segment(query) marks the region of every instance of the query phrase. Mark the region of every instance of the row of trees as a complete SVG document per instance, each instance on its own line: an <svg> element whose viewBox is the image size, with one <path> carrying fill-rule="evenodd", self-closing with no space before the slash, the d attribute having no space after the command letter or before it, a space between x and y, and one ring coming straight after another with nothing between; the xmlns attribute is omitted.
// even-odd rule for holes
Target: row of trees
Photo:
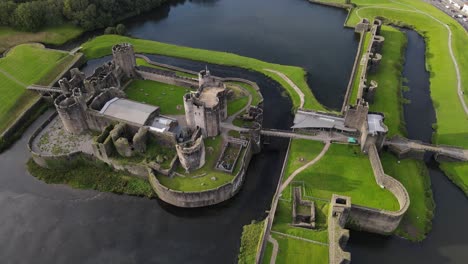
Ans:
<svg viewBox="0 0 468 264"><path fill-rule="evenodd" d="M60 24L66 22L70 22L87 30L91 30L97 28L102 28L113 25L118 21L133 15L150 10L161 5L165 0L0 0L0 26L10 26L21 30L36 31L44 26Z"/></svg>

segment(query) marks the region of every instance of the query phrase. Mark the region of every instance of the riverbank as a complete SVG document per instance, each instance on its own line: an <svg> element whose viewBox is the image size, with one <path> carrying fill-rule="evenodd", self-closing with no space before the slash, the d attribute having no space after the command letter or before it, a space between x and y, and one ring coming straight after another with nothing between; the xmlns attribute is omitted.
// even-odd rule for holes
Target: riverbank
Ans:
<svg viewBox="0 0 468 264"><path fill-rule="evenodd" d="M268 71L269 68L280 72L284 74L298 86L304 95L304 108L325 111L328 110L319 103L313 94L305 79L306 73L304 69L298 67L275 64L266 62L251 58L245 57L230 53L197 49L153 41L132 38L114 35L103 35L95 38L87 42L82 45L82 50L88 59L99 58L110 54L112 46L119 43L126 42L133 44L136 52L139 53L154 54L205 62L222 65L238 67L259 72L273 79L281 84L286 90L293 102L293 107L298 108L301 104L301 97L288 82L273 72Z"/></svg>

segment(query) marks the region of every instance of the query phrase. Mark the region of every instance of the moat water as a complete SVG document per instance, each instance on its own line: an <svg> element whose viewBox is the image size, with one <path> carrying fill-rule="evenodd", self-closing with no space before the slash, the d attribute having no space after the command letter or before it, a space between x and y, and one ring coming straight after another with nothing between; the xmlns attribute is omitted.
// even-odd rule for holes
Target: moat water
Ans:
<svg viewBox="0 0 468 264"><path fill-rule="evenodd" d="M245 184L238 196L223 204L208 208L186 210L172 207L156 200L73 189L62 185L48 185L30 176L25 169L25 163L29 157L26 144L28 138L42 120L38 120L11 149L0 155L0 206L2 213L0 224L0 257L12 263L80 263L236 263L242 226L265 216L275 190L288 142L284 140L273 141L251 161ZM308 82L319 100L328 107L340 108L357 48L357 40L352 30L343 28L346 11L310 4L304 0L191 0L169 5L126 23L131 36L202 48L231 52L272 62L303 67L308 71ZM466 228L462 225L468 221L466 209L467 199L436 167L430 171L437 208L432 232L422 244L413 244L398 238L387 238L353 231L350 246L354 263L462 263L467 259ZM278 84L259 74L233 68L208 65L215 75L247 78L259 83L265 98L265 127L286 129L291 125L291 101L284 96ZM418 80L422 81L421 90L412 87L411 93L418 90L427 95L427 75L424 71L424 43L410 32L409 36L408 55L415 55L405 66L405 75L411 80L410 87ZM429 130L432 119L422 120L421 116L412 117L408 107L422 106L422 117L431 116L426 109L432 109L432 105L419 104L420 97L414 96L412 104L406 107L407 123L421 121L416 128L407 127L410 137L430 140ZM195 70L203 69L206 64L157 56L152 58L162 62ZM85 70L90 71L108 58L103 58L89 62ZM419 63L411 66L412 61Z"/></svg>
<svg viewBox="0 0 468 264"><path fill-rule="evenodd" d="M443 173L438 167L437 163L428 156L426 162L432 184L432 188L436 207L434 214L432 230L424 241L420 243L413 243L397 237L388 237L353 231L347 248L351 250L353 263L429 263L433 264L452 263L468 263L468 230L465 225L468 221L468 200L463 192L454 185ZM406 60L403 71L404 77L408 79L409 92L404 92L404 97L412 102L404 105L404 115L408 138L431 142L433 132L432 124L436 122L434 110L430 96L429 85L429 74L425 69L425 46L424 39L414 31L405 30L408 40L408 45L406 51Z"/></svg>

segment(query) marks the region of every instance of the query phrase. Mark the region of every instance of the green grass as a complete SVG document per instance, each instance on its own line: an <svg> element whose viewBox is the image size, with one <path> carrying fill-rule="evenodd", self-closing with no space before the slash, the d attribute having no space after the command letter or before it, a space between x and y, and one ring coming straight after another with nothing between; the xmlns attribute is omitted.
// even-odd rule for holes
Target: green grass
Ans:
<svg viewBox="0 0 468 264"><path fill-rule="evenodd" d="M329 262L328 247L292 238L290 238L274 234L273 237L278 241L279 247L278 254L276 260L276 264L287 264L291 263L298 264L324 264Z"/></svg>
<svg viewBox="0 0 468 264"><path fill-rule="evenodd" d="M468 196L468 163L464 162L444 162L440 164L440 168L442 168L446 175Z"/></svg>
<svg viewBox="0 0 468 264"><path fill-rule="evenodd" d="M267 242L266 247L264 252L263 257L262 263L265 264L269 264L272 256L273 250L273 244L271 242Z"/></svg>
<svg viewBox="0 0 468 264"><path fill-rule="evenodd" d="M261 240L264 224L264 221L256 222L249 225L244 225L241 240L240 252L238 256L238 264L250 264L255 263L256 255L259 248L259 244Z"/></svg>
<svg viewBox="0 0 468 264"><path fill-rule="evenodd" d="M228 112L228 116L230 116L236 113L242 109L247 105L249 98L248 96L242 96L244 97L237 98L228 102L228 107L227 105Z"/></svg>
<svg viewBox="0 0 468 264"><path fill-rule="evenodd" d="M298 67L281 65L269 63L255 59L241 56L230 53L204 50L185 47L147 40L137 39L122 36L112 35L104 35L93 39L83 44L83 50L86 56L91 59L105 56L111 54L111 47L116 44L123 42L128 42L133 44L136 51L140 53L157 54L194 60L223 65L234 66L261 72L279 82L287 91L292 99L294 107L298 107L300 104L299 94L295 93L294 89L281 78L275 74L264 70L266 68L280 71L287 75L302 91L305 95L305 108L309 108L319 110L326 110L323 106L318 103L307 84L305 77L306 73L304 69Z"/></svg>
<svg viewBox="0 0 468 264"><path fill-rule="evenodd" d="M160 107L160 113L163 115L179 115L184 114L183 97L189 90L187 88L148 80L133 80L126 89L125 91L129 99L149 104Z"/></svg>
<svg viewBox="0 0 468 264"><path fill-rule="evenodd" d="M240 169L240 162L237 162L232 174L227 173L214 169L217 160L222 150L222 140L221 136L213 138L206 138L204 142L205 143L206 155L205 165L199 169L186 174L184 169L180 166L176 170L178 174L182 174L186 177L176 176L172 178L161 175L156 175L161 184L171 189L189 192L205 191L206 190L213 189L228 183L233 180L235 176ZM241 153L238 161L240 160L245 152L245 148ZM212 177L216 177L215 181L211 180Z"/></svg>
<svg viewBox="0 0 468 264"><path fill-rule="evenodd" d="M390 137L396 135L405 135L404 120L402 108L402 93L401 89L403 64L404 60L404 53L406 45L406 37L404 33L392 27L387 26L383 26L381 33L385 38L385 42L382 51L383 57L377 72L369 75L369 79L377 81L379 86L376 91L374 103L370 105L370 110L383 112L385 115L385 122L389 129L388 136Z"/></svg>
<svg viewBox="0 0 468 264"><path fill-rule="evenodd" d="M353 10L347 22L348 25L355 25L359 20L359 16L372 19L376 16L384 17L394 23L412 27L424 37L427 45L426 52L426 67L430 74L430 83L431 95L436 112L438 125L434 139L434 143L468 147L468 126L467 117L459 101L457 93L457 82L454 65L451 59L448 46L448 30L442 25L428 16L417 12L421 11L426 12L443 23L448 25L453 33L453 41L452 45L456 59L459 65L465 94L464 99L468 102L468 53L466 53L466 43L468 43L468 35L461 25L452 18L431 5L422 1L406 0L391 1L387 0L381 0L377 2L369 0L353 0L359 6ZM394 8L399 10L389 9L384 8Z"/></svg>
<svg viewBox="0 0 468 264"><path fill-rule="evenodd" d="M64 44L66 42L75 38L76 38L84 32L82 29L72 25L62 25L58 26L48 27L38 32L24 32L15 30L11 28L5 27L0 27L0 53L14 46L25 43L34 42L38 42L47 44L58 45Z"/></svg>
<svg viewBox="0 0 468 264"><path fill-rule="evenodd" d="M0 58L0 132L7 128L18 116L21 113L31 105L38 97L37 93L26 90L26 86L34 83L43 84L47 84L53 80L74 58L62 52L45 49L39 45L29 44L24 44L16 47L10 50L5 58Z"/></svg>
<svg viewBox="0 0 468 264"><path fill-rule="evenodd" d="M337 194L350 196L353 204L394 211L398 210L399 206L395 197L388 190L380 188L376 183L368 156L362 154L358 146L332 144L325 156L319 161L296 176L294 182L304 182L305 190L304 195L329 200L333 194ZM291 196L290 190L286 189L282 196L286 199Z"/></svg>
<svg viewBox="0 0 468 264"><path fill-rule="evenodd" d="M426 168L423 161L407 159L399 161L395 156L389 153L383 153L381 160L385 172L399 181L404 185L408 192L410 197L410 206L401 223L396 232L397 235L404 237L413 241L421 241L430 230L432 226L433 211L435 206L432 194L430 179Z"/></svg>
<svg viewBox="0 0 468 264"><path fill-rule="evenodd" d="M280 200L278 204L277 210L275 216L274 223L272 229L278 232L312 240L324 243L328 243L327 219L329 204L323 201L315 201L316 223L316 229L309 229L297 227L289 226L292 222L292 201Z"/></svg>
<svg viewBox="0 0 468 264"><path fill-rule="evenodd" d="M129 176L123 172L116 172L106 165L102 163L98 163L94 161L80 161L73 168L55 169L48 169L40 167L31 159L27 162L28 171L35 177L49 184L66 184L74 188L83 189L90 189L107 192L140 196L145 196L151 198L157 197L156 196L150 184L146 181L135 177Z"/></svg>
<svg viewBox="0 0 468 264"><path fill-rule="evenodd" d="M260 91L255 90L253 87L245 83L239 82L228 82L225 84L229 85L230 84L234 84L242 87L248 91L252 96L252 104L253 106L257 106L259 103L263 101L263 99L260 93Z"/></svg>
<svg viewBox="0 0 468 264"><path fill-rule="evenodd" d="M283 182L287 180L287 179L293 172L306 164L314 159L322 150L324 146L323 142L314 141L303 139L294 139L291 141L291 145L289 153L288 160L284 173Z"/></svg>
<svg viewBox="0 0 468 264"><path fill-rule="evenodd" d="M362 50L361 51L360 57L358 62L358 66L352 86L351 95L350 95L348 103L354 105L356 102L358 94L360 81L360 77L364 69L365 70L366 70L364 66L365 65L361 65L361 61L364 55L366 55L366 51L368 47L371 36L370 32L366 32L365 35L364 40L361 47L358 47Z"/></svg>

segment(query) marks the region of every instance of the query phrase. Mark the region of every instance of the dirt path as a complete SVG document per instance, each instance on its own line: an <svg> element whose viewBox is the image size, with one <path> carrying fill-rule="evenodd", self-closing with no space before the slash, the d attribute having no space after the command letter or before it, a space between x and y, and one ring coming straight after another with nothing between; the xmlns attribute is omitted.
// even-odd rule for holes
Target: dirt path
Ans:
<svg viewBox="0 0 468 264"><path fill-rule="evenodd" d="M267 69L263 69L265 70L274 73L278 75L290 85L300 97L300 103L299 108L303 108L304 107L304 103L305 97L303 93L297 85L284 74L281 72L275 70Z"/></svg>
<svg viewBox="0 0 468 264"><path fill-rule="evenodd" d="M328 141L318 156L314 158L314 159L298 169L291 174L287 179L281 186L280 193L287 187L296 176L307 168L313 165L317 162L325 155L329 148L331 144L329 141Z"/></svg>
<svg viewBox="0 0 468 264"><path fill-rule="evenodd" d="M391 1L391 2L405 6L414 10L395 8L382 6L378 5L368 6L363 7L356 10L356 15L361 19L363 18L359 15L359 11L366 9L383 9L399 11L405 12L409 12L422 14L428 17L442 25L447 29L448 33L448 39L447 41L449 49L450 56L452 61L454 65L457 78L457 95L466 115L468 116L468 107L464 99L463 87L459 68L458 63L454 55L452 45L452 32L449 26L433 16L426 12L420 10L414 7L401 3L397 1Z"/></svg>

